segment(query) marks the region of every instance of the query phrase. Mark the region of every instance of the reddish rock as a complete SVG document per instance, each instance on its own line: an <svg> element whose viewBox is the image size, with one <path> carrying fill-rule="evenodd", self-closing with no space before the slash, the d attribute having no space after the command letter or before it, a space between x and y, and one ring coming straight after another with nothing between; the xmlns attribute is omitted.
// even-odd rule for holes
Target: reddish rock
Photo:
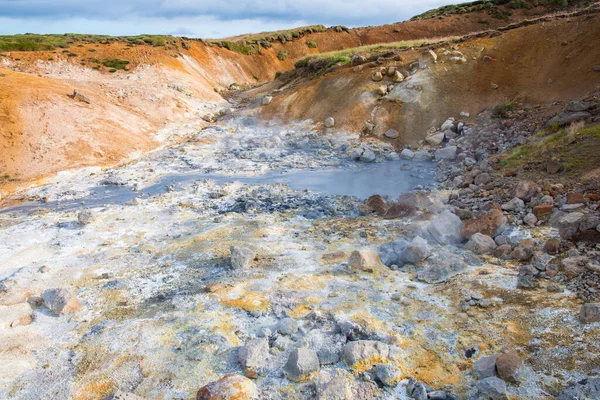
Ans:
<svg viewBox="0 0 600 400"><path fill-rule="evenodd" d="M567 196L567 204L579 204L584 202L584 195L581 193L568 193Z"/></svg>
<svg viewBox="0 0 600 400"><path fill-rule="evenodd" d="M588 199L593 202L600 201L600 194L593 193L589 193L584 196L584 197Z"/></svg>
<svg viewBox="0 0 600 400"><path fill-rule="evenodd" d="M510 170L505 173L506 178L507 177L516 177L517 175L517 171L515 170Z"/></svg>
<svg viewBox="0 0 600 400"><path fill-rule="evenodd" d="M519 244L513 251L511 255L512 259L523 261L528 260L532 257L535 246L535 242L531 239L524 239L519 242Z"/></svg>
<svg viewBox="0 0 600 400"><path fill-rule="evenodd" d="M574 238L575 243L576 242L585 242L591 244L599 244L600 242L600 232L596 229L589 229L587 230L581 231L576 234Z"/></svg>
<svg viewBox="0 0 600 400"><path fill-rule="evenodd" d="M387 211L384 216L385 219L392 219L405 218L410 217L415 215L417 210L414 206L407 204L392 204Z"/></svg>
<svg viewBox="0 0 600 400"><path fill-rule="evenodd" d="M538 218L549 215L552 213L553 207L552 205L542 204L543 205L538 205L534 207L533 208L533 214Z"/></svg>
<svg viewBox="0 0 600 400"><path fill-rule="evenodd" d="M549 254L558 254L560 246L560 242L558 238L551 238L545 243L544 247L544 251Z"/></svg>
<svg viewBox="0 0 600 400"><path fill-rule="evenodd" d="M258 390L255 384L249 379L240 375L234 374L230 374L217 381L210 383L199 390L196 396L196 400L254 400L258 395Z"/></svg>
<svg viewBox="0 0 600 400"><path fill-rule="evenodd" d="M500 208L497 204L493 204L490 212L480 217L464 223L461 229L461 234L465 239L469 239L476 233L480 233L489 236L493 238L500 233L506 222L506 219Z"/></svg>
<svg viewBox="0 0 600 400"><path fill-rule="evenodd" d="M386 212L388 207L385 201L382 197L381 195L373 195L368 198L366 202L367 206L371 212L374 212L381 216L383 216Z"/></svg>
<svg viewBox="0 0 600 400"><path fill-rule="evenodd" d="M510 259L512 250L512 248L509 244L505 244L496 248L493 253L493 256L500 259L506 260Z"/></svg>
<svg viewBox="0 0 600 400"><path fill-rule="evenodd" d="M523 361L516 352L510 352L501 355L497 357L496 362L496 369L500 377L504 380L510 382L516 382L518 377L518 373L519 369L523 366Z"/></svg>

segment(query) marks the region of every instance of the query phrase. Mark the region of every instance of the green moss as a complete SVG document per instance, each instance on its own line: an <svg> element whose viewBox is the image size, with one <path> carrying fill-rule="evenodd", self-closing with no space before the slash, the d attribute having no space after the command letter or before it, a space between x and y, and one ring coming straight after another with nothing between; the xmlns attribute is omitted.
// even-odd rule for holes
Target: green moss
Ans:
<svg viewBox="0 0 600 400"><path fill-rule="evenodd" d="M596 136L596 138L600 140L600 123L596 125L590 126L583 128L580 132L581 135L592 135Z"/></svg>
<svg viewBox="0 0 600 400"><path fill-rule="evenodd" d="M112 69L116 70L120 69L121 70L127 70L127 66L130 62L126 60L114 59L107 59L102 62L103 65ZM114 72L115 71L110 71L110 72Z"/></svg>

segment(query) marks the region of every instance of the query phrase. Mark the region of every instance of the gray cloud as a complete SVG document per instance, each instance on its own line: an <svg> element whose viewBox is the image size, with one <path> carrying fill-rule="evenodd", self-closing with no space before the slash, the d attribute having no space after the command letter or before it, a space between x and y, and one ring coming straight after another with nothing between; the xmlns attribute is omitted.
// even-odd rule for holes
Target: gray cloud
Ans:
<svg viewBox="0 0 600 400"><path fill-rule="evenodd" d="M263 31L262 26L282 25L289 28L299 21L309 24L341 25L356 26L377 25L405 20L425 10L453 2L445 0L379 0L367 2L363 0L252 0L226 2L219 0L65 0L0 0L0 18L13 23L0 28L3 34L18 21L36 21L40 29L54 25L56 21L65 21L64 31L75 32L69 26L77 26L72 21L105 21L107 27L122 26L121 31L131 31L127 24L133 24L135 20L145 26L150 25L152 21L156 22L156 30L148 33L188 32L188 36L193 34L211 36L211 32L224 31L226 35L247 32L239 30L249 24L239 24L239 21L254 21L257 25L254 31ZM194 27L189 24L194 20L208 22L207 26ZM123 34L119 32L106 30L98 33ZM170 23L171 28L165 31L162 26Z"/></svg>

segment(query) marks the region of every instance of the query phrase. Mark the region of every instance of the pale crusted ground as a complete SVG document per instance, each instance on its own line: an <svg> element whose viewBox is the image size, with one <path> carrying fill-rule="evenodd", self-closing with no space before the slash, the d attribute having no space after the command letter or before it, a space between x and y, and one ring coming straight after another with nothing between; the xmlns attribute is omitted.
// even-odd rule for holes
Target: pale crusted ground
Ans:
<svg viewBox="0 0 600 400"><path fill-rule="evenodd" d="M435 247L431 263L449 252L468 261L469 269L446 284L430 285L416 281L413 270L393 271L383 267L372 273L350 270L345 262L352 250L370 248L405 236L409 222L358 215L359 200L292 191L281 185L248 186L238 183L218 185L208 179L180 184L176 191L119 205L95 206L96 222L83 226L77 222L77 212L86 206L61 211L45 210L28 213L0 214L0 339L0 397L27 399L99 399L118 389L152 399L191 398L200 387L230 372L242 373L236 351L262 327L273 327L278 319L286 315L298 320L302 333L282 340L272 349L270 369L256 381L263 398L311 398L303 383L293 383L282 376L281 369L292 347L322 345L338 350L342 340L330 331L333 321L357 323L368 335L396 346L393 358L405 377L413 376L436 388L451 388L455 392L469 389L471 360L464 355L466 350L474 347L477 356L514 348L522 354L527 366L522 384L509 389L516 398L543 398L549 387L597 367L598 348L592 339L599 334L596 324L584 329L576 320L577 304L568 292L549 294L542 289L524 292L516 289L516 271L512 264L493 259L480 263L465 249ZM223 131L213 131L180 149L163 151L112 172L82 171L55 184L32 190L31 196L67 201L87 194L102 178L142 188L165 173L172 173L194 162L227 172L233 163L250 173L260 173L265 160L252 158L261 152L280 151L300 138L304 127L290 129L285 136L297 138L281 147L268 147L253 130L231 130L227 125ZM76 313L56 316L43 307L32 310L26 300L49 288L68 288L83 305ZM258 257L248 271L231 271L228 260L230 244L255 248ZM459 310L459 301L469 292L479 292L496 304L489 309L473 309L471 317ZM293 153L287 161L326 166L335 164L335 150L328 162L316 151ZM229 155L222 142L229 138L234 131L238 141L255 143ZM377 398L397 398L405 395L402 384L394 389L373 388ZM229 212L238 199L256 201L257 207L243 212ZM269 199L276 203L297 204L289 209L266 212L261 205ZM331 317L321 325L306 319L313 309ZM325 212L319 219L307 219L300 215L307 209ZM443 208L441 192L432 194L434 211ZM358 380L362 371L370 368L369 362L353 371ZM555 233L548 230L534 233L544 238ZM343 362L322 368L348 368ZM238 159L233 154L245 154L249 158ZM219 284L207 293L206 285Z"/></svg>

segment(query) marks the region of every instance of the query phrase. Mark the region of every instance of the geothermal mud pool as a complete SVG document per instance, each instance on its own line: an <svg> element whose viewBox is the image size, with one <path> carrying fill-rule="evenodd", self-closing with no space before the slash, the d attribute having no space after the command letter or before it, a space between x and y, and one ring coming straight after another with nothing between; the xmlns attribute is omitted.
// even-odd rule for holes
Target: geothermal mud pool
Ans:
<svg viewBox="0 0 600 400"><path fill-rule="evenodd" d="M433 189L433 164L398 161L391 148L376 143L370 147L378 163L364 164L348 158L357 143L352 137L322 135L312 131L309 124L286 127L256 125L250 120L233 120L200 132L184 144L154 152L129 165L111 170L87 169L65 174L54 183L28 190L30 203L4 210L0 216L0 339L0 397L24 399L99 399L121 390L149 399L193 398L199 388L230 373L247 374L257 385L261 399L329 397L353 392L355 398L405 399L407 378L414 377L440 391L468 393L473 359L505 349L528 347L537 358L521 371L521 384L508 389L515 397L539 398L556 389L558 372L564 378L579 378L570 364L588 365L587 350L577 339L589 334L576 320L568 291L535 299L516 292L516 272L508 265L495 265L463 249L443 243L432 246L429 258L421 263L387 267L377 263L357 268L347 262L353 250L378 250L384 243L410 241L417 232L433 232L431 220L445 215L447 193L433 190L429 195L418 194L418 213L406 219L386 219L366 212L363 200L374 192L387 195L390 202L409 189ZM310 348L319 354L319 384L310 383L316 372L293 380L283 369L294 348ZM339 356L348 340L384 341L387 351L349 366ZM259 339L267 341L266 353L240 363L240 347ZM62 289L66 303L54 310L38 298L49 289ZM230 258L231 245L255 252L241 268L233 268ZM463 314L458 307L463 298L488 299L487 305ZM371 367L381 364L397 372L386 385ZM528 235L516 229L506 236L520 239ZM528 312L536 301L537 313Z"/></svg>

